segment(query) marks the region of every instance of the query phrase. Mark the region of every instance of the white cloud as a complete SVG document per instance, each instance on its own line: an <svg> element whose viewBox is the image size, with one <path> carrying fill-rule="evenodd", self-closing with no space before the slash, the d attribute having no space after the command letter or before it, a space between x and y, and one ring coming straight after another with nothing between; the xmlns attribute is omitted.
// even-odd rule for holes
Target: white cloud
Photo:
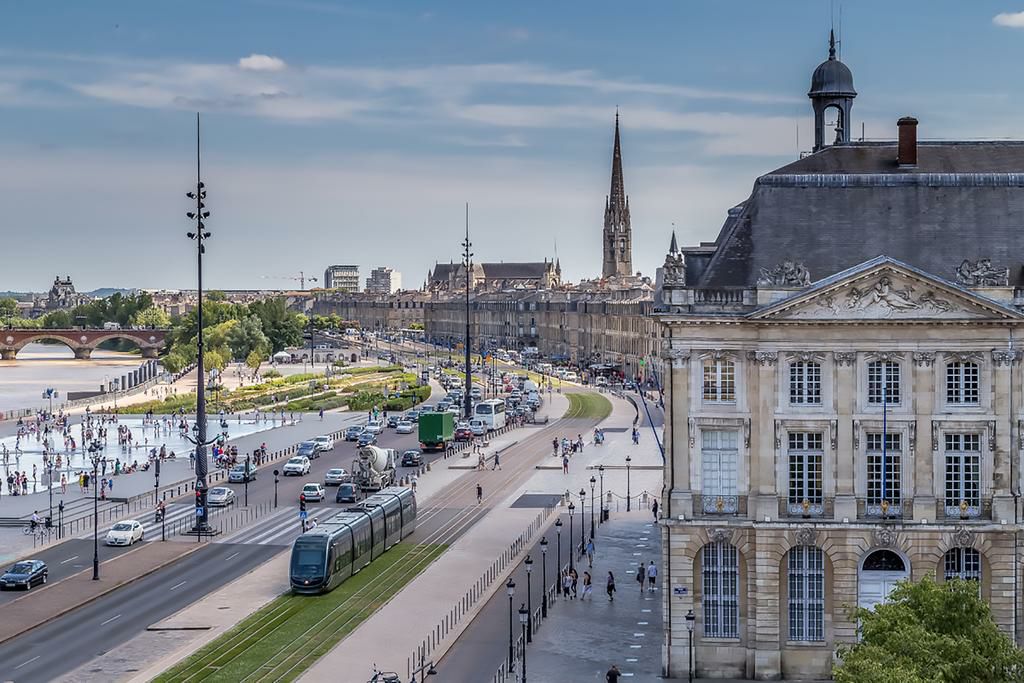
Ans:
<svg viewBox="0 0 1024 683"><path fill-rule="evenodd" d="M992 20L995 25L1013 28L1024 28L1024 11L1020 12L1001 13L994 16Z"/></svg>
<svg viewBox="0 0 1024 683"><path fill-rule="evenodd" d="M268 55L258 54L251 54L250 56L239 59L238 64L240 69L252 71L264 71L275 72L282 71L286 68L286 64L282 59Z"/></svg>

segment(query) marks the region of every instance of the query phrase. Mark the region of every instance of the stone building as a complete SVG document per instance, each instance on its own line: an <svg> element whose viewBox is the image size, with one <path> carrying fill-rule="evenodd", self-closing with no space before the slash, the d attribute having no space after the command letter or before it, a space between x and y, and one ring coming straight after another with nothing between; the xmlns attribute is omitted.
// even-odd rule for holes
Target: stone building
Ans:
<svg viewBox="0 0 1024 683"><path fill-rule="evenodd" d="M46 310L55 310L68 309L88 303L92 298L87 295L78 293L70 276L63 278L57 276L47 295L46 299L43 306Z"/></svg>
<svg viewBox="0 0 1024 683"><path fill-rule="evenodd" d="M359 292L360 288L359 265L347 264L349 265L334 265L328 266L325 270L323 278L323 285L324 289L338 290L348 292Z"/></svg>
<svg viewBox="0 0 1024 683"><path fill-rule="evenodd" d="M818 151L758 178L748 199L730 210L716 241L680 250L674 237L655 294L666 373L666 468L663 501L665 600L664 674L685 677L688 658L686 614L693 609L695 660L699 676L774 679L828 678L837 646L857 640L851 607L878 605L901 578L958 577L976 581L1000 628L1021 642L1020 565L1023 553L1018 548L1024 391L1019 349L1024 330L1024 231L1024 144L1009 142L916 142L916 119L900 119L894 143L851 142L847 136L853 75L835 59L833 42L829 60L816 71L810 95L817 115L823 98L846 98L836 145L826 145L826 116L816 116Z"/></svg>
<svg viewBox="0 0 1024 683"><path fill-rule="evenodd" d="M560 263L556 260L545 259L541 262L521 262L473 263L470 269L470 291L502 291L552 288L561 286L561 272ZM446 264L437 264L428 272L426 286L427 291L439 294L462 294L466 286L466 269L463 263L453 263Z"/></svg>
<svg viewBox="0 0 1024 683"><path fill-rule="evenodd" d="M366 280L366 286L365 291L370 294L379 295L388 295L393 294L402 289L402 282L401 273L391 268L382 266L372 270L369 277Z"/></svg>

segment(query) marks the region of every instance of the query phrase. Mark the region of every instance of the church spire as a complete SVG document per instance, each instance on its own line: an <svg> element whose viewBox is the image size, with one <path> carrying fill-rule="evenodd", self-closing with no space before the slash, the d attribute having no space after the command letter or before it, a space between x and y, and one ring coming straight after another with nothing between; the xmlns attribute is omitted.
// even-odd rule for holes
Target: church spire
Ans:
<svg viewBox="0 0 1024 683"><path fill-rule="evenodd" d="M617 108L615 119L615 124L612 169L610 194L609 195L609 208L614 212L620 216L624 213L626 200L623 175L619 125L619 113Z"/></svg>
<svg viewBox="0 0 1024 683"><path fill-rule="evenodd" d="M606 199L603 236L603 256L602 277L618 276L622 277L632 275L630 210L628 198L625 192L618 109L616 109L610 193Z"/></svg>

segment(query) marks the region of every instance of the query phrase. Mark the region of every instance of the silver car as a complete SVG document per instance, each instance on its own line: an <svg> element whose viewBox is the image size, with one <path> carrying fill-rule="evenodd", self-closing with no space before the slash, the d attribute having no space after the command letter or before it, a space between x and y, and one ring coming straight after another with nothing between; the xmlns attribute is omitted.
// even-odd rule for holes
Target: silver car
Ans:
<svg viewBox="0 0 1024 683"><path fill-rule="evenodd" d="M210 507L221 507L234 504L236 495L233 489L228 487L218 486L210 489L207 494L207 502Z"/></svg>
<svg viewBox="0 0 1024 683"><path fill-rule="evenodd" d="M324 474L324 486L337 486L351 480L351 476L344 468L331 468Z"/></svg>

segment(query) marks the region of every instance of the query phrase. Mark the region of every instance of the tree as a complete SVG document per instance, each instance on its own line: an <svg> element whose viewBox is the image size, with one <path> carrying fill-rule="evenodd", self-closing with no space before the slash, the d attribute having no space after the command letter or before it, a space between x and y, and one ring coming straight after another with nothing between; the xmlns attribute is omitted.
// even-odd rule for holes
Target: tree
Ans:
<svg viewBox="0 0 1024 683"><path fill-rule="evenodd" d="M15 316L18 312L17 301L13 298L9 297L0 298L0 318L6 320Z"/></svg>
<svg viewBox="0 0 1024 683"><path fill-rule="evenodd" d="M247 357L245 362L247 366L254 371L258 370L261 364L265 359L265 355L254 349Z"/></svg>
<svg viewBox="0 0 1024 683"><path fill-rule="evenodd" d="M227 335L227 343L231 350L232 357L239 360L246 359L255 352L262 358L270 347L270 343L263 331L260 319L254 315L248 315L238 321L229 331Z"/></svg>
<svg viewBox="0 0 1024 683"><path fill-rule="evenodd" d="M989 606L979 597L978 582L957 579L938 584L933 577L927 576L918 583L900 582L885 603L872 609L856 609L853 616L860 624L862 638L856 645L840 649L841 663L834 667L833 675L837 683L925 683L935 681L955 683L988 683L1024 681L1024 651L1017 649L1007 635L1000 631L992 618Z"/></svg>
<svg viewBox="0 0 1024 683"><path fill-rule="evenodd" d="M259 317L263 331L270 343L272 352L276 353L289 346L297 346L302 343L304 327L306 322L305 316L287 310L284 299L279 297L250 303L248 309L250 313Z"/></svg>
<svg viewBox="0 0 1024 683"><path fill-rule="evenodd" d="M132 317L131 324L136 327L159 328L166 328L170 327L171 321L166 312L154 306L149 307L136 312Z"/></svg>
<svg viewBox="0 0 1024 683"><path fill-rule="evenodd" d="M67 329L73 327L73 319L71 314L66 310L56 310L45 314L42 318L42 327L46 329Z"/></svg>
<svg viewBox="0 0 1024 683"><path fill-rule="evenodd" d="M226 367L227 361L217 350L209 350L204 352L203 357L204 370L207 372L212 369L216 369L221 372Z"/></svg>
<svg viewBox="0 0 1024 683"><path fill-rule="evenodd" d="M161 364L164 368L164 369L173 374L179 372L185 368L190 362L188 359L178 352L175 351L168 354L161 359Z"/></svg>

